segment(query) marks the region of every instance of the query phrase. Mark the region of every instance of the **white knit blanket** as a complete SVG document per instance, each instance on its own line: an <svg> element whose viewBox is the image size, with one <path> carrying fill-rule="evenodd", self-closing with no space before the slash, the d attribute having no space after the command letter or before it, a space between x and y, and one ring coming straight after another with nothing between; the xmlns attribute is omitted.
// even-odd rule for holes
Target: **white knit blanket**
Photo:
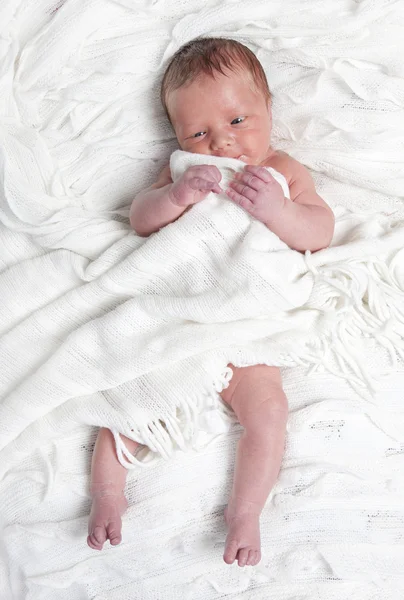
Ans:
<svg viewBox="0 0 404 600"><path fill-rule="evenodd" d="M244 366L263 363L276 366L319 365L348 377L357 388L371 386L372 376L362 355L364 335L378 341L373 351L390 351L381 366L393 367L404 350L404 219L376 213L372 220L356 212L338 216L334 246L309 257L290 249L278 236L222 195L211 194L174 223L149 238L138 240L125 257L114 249L109 252L108 269L96 277L86 275L87 284L77 286L74 275L63 280L70 290L62 296L54 281L55 268L65 274L72 261L72 252L63 254L53 268L46 263L46 275L38 290L38 281L13 271L20 290L20 310L30 314L3 338L4 358L10 360L10 347L18 354L11 367L24 376L13 378L0 406L0 421L7 424L0 437L6 455L26 446L27 451L54 435L59 420L107 426L115 432L120 458L126 465L119 431L167 458L175 445L183 449L194 446L205 411L220 407L218 396L232 374L226 365ZM233 172L244 169L241 161L175 151L170 162L174 181L192 164L215 164L222 172L221 184L226 188ZM32 311L32 285L36 289L38 310ZM283 177L272 170L283 186L286 196L289 190ZM16 302L14 296L3 302L7 311ZM60 227L60 221L48 225L51 232ZM26 339L35 334L35 344L27 346ZM87 227L82 227L82 234L85 238ZM29 260L24 269L33 268Z"/></svg>
<svg viewBox="0 0 404 600"><path fill-rule="evenodd" d="M175 2L116 0L3 0L0 6L0 600L122 600L247 598L401 600L404 526L403 447L404 221L403 198L403 5L393 0L325 0ZM128 209L134 194L153 182L171 156L174 177L200 156L180 153L158 101L159 78L170 56L183 43L199 34L230 35L250 45L265 66L273 96L273 144L310 167L319 193L331 206L336 216L336 232L331 248L307 256L289 249L271 232L224 198L212 196L145 241L129 230ZM238 428L217 397L230 375L225 366L230 362L239 365L261 362L280 365L290 406L289 432L282 474L262 517L263 562L256 568L228 568L221 559L225 534L222 515L230 485ZM127 487L130 508L124 520L124 544L98 554L85 547L90 459L96 424L144 441L155 454L174 458L131 471ZM241 164L218 161L225 177Z"/></svg>

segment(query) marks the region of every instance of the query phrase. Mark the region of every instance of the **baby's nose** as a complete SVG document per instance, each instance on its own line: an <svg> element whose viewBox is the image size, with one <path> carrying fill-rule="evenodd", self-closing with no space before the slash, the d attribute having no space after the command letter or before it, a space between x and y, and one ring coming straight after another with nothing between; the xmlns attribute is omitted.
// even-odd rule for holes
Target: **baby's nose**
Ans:
<svg viewBox="0 0 404 600"><path fill-rule="evenodd" d="M212 150L216 151L220 150L224 150L232 145L233 141L233 138L229 135L225 133L220 133L212 137L212 141L211 146L212 146Z"/></svg>

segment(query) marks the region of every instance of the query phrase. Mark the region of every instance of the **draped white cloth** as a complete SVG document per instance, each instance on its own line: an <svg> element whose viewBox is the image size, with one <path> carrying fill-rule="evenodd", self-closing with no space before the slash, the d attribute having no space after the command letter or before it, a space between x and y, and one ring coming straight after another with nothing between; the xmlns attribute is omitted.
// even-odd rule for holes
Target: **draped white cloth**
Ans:
<svg viewBox="0 0 404 600"><path fill-rule="evenodd" d="M403 530L403 445L403 216L403 6L395 0L250 2L68 0L64 2L4 0L0 6L0 430L0 597L5 599L170 598L314 598L402 599ZM231 36L252 46L266 69L273 98L273 143L311 168L318 192L333 208L338 223L332 247L310 256L291 251L275 236L236 207L220 198L207 200L146 241L131 233L127 218L130 199L153 180L172 154L175 177L194 157L179 152L158 100L159 78L170 56L182 43L200 34ZM224 535L221 513L230 485L237 428L216 398L230 374L224 367L230 362L280 364L291 411L284 469L262 517L264 559L259 567L243 570L221 564ZM99 555L85 547L89 467L95 425L108 426L147 443L158 454L174 457L131 472L128 485L130 508L124 523L124 544Z"/></svg>

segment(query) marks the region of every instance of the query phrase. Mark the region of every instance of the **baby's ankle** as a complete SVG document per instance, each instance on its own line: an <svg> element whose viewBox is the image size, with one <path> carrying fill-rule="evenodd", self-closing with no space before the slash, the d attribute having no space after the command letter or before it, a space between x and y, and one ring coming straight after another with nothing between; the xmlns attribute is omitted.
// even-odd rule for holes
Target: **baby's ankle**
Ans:
<svg viewBox="0 0 404 600"><path fill-rule="evenodd" d="M246 500L240 497L230 497L226 510L226 516L227 520L231 520L237 517L246 516L253 516L259 518L262 511L262 507L261 504L252 501Z"/></svg>
<svg viewBox="0 0 404 600"><path fill-rule="evenodd" d="M103 482L101 483L92 483L90 489L90 493L92 498L102 498L112 496L122 497L124 494L124 490L120 488L114 483L107 483Z"/></svg>

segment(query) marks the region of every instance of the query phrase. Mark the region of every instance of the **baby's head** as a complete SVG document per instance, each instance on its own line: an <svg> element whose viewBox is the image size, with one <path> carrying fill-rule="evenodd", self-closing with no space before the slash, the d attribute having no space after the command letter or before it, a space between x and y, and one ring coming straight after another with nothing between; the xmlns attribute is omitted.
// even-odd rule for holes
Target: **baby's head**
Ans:
<svg viewBox="0 0 404 600"><path fill-rule="evenodd" d="M264 70L252 51L242 44L234 40L218 38L198 38L186 44L176 52L167 68L162 81L161 94L162 103L172 124L181 148L186 151L211 155L239 158L248 164L258 164L263 161L269 151L271 124L270 94Z"/></svg>

